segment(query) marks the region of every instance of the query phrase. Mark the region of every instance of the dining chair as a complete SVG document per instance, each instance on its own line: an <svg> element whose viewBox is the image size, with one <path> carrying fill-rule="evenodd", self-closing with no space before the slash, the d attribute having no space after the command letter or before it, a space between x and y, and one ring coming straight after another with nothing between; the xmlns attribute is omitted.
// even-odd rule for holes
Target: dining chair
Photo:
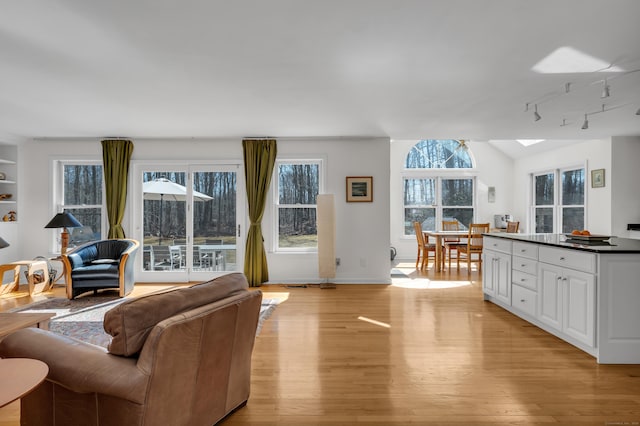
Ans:
<svg viewBox="0 0 640 426"><path fill-rule="evenodd" d="M482 266L483 234L489 232L490 228L490 223L472 224L469 225L469 230L466 247L461 247L458 251L458 263L457 268L459 272L460 261L466 258L467 264L467 272L471 273L471 263L476 262L478 265L478 270L482 271ZM477 257L474 259L474 255Z"/></svg>
<svg viewBox="0 0 640 426"><path fill-rule="evenodd" d="M170 247L166 245L151 245L151 255L153 270L172 270L176 268L180 263L180 254L172 251Z"/></svg>
<svg viewBox="0 0 640 426"><path fill-rule="evenodd" d="M418 245L418 248L416 264L416 268L417 270L420 263L420 269L423 270L428 265L429 253L433 253L432 257L435 262L435 256L436 248L435 244L429 244L424 235L422 229L421 223L417 221L413 223L415 232Z"/></svg>
<svg viewBox="0 0 640 426"><path fill-rule="evenodd" d="M451 269L451 262L452 252L455 251L456 253L456 262L458 259L458 252L461 245L461 241L459 237L445 237L442 239L443 245L442 268L443 270L446 262L448 263L448 268ZM442 221L442 231L459 231L459 222L456 220L452 221Z"/></svg>
<svg viewBox="0 0 640 426"><path fill-rule="evenodd" d="M507 223L506 232L509 233L517 233L519 229L519 221L508 221Z"/></svg>

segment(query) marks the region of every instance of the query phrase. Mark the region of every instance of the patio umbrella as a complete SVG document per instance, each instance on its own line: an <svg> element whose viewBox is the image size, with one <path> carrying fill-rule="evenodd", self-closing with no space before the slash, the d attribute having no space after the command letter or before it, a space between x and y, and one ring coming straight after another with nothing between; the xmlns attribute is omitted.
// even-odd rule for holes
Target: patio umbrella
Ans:
<svg viewBox="0 0 640 426"><path fill-rule="evenodd" d="M187 194L187 188L184 186L164 178L160 178L143 183L143 198L147 200L160 200L160 216L159 221L160 225L159 242L160 244L162 241L162 237L163 211L162 204L164 200L175 201L185 201ZM207 201L213 199L213 198L203 193L194 190L192 193L194 201Z"/></svg>

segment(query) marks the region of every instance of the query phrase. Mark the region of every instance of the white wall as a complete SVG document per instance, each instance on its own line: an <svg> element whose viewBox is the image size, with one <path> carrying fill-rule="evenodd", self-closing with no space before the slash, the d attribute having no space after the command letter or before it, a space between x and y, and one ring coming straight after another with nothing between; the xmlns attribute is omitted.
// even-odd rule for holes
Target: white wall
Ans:
<svg viewBox="0 0 640 426"><path fill-rule="evenodd" d="M293 158L307 155L322 156L327 160L326 192L336 194L337 256L341 258L341 265L337 270L336 283L358 282L367 283L386 283L390 282L389 269L389 140L385 138L349 139L278 139L278 155ZM43 228L56 212L50 188L51 166L53 159L102 159L100 139L70 141L50 140L26 141L19 148L19 158L23 159L19 166L20 195L18 204L20 245L19 256L26 259L49 254L49 243L55 235L54 231ZM132 139L134 144L132 161L166 160L191 161L201 164L217 160L242 160L241 139L174 139L142 140ZM270 282L318 282L317 254L282 255L270 251L268 255ZM374 176L374 203L345 203L345 176ZM273 236L271 229L271 209L267 206L263 223L266 247L270 247ZM126 213L123 224L126 234L130 235L130 212Z"/></svg>
<svg viewBox="0 0 640 426"><path fill-rule="evenodd" d="M612 137L611 147L612 151L611 169L605 172L605 183L611 192L611 235L623 237L628 237L627 224L632 223L640 223L640 193L639 189L640 177L640 137L623 137Z"/></svg>
<svg viewBox="0 0 640 426"><path fill-rule="evenodd" d="M477 186L476 199L476 222L489 222L493 225L493 216L497 214L513 214L512 186L512 160L500 151L483 141L468 141L469 151L476 164L476 169L472 172L476 177ZM404 220L402 174L407 153L418 140L392 140L391 145L390 161L391 181L390 191L391 205L390 219L391 223L391 244L396 248L398 259L415 259L416 253L416 242L415 237L403 237L403 230ZM494 203L488 203L488 187L495 187L496 194ZM517 216L514 220L520 220Z"/></svg>
<svg viewBox="0 0 640 426"><path fill-rule="evenodd" d="M521 221L521 228L522 232L530 233L535 231L529 226L530 218L530 212L528 207L530 203L531 191L530 175L535 172L575 166L585 166L587 171L587 217L585 227L593 233L610 235L612 231L611 226L611 184L607 183L604 188L591 188L590 171L594 169L605 169L606 181L611 175L611 140L590 140L584 142L516 160L514 164L513 183L513 201L514 213Z"/></svg>

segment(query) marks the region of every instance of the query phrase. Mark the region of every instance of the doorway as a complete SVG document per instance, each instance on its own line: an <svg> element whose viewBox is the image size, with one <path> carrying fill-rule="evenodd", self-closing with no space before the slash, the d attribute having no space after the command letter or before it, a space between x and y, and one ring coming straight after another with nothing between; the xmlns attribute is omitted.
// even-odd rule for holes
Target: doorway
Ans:
<svg viewBox="0 0 640 426"><path fill-rule="evenodd" d="M134 167L134 207L135 217L134 229L142 247L137 263L139 280L145 282L155 281L160 282L172 281L179 282L203 281L222 274L243 269L244 249L244 203L240 199L244 186L239 164L202 165L192 164L165 166L161 165L139 164Z"/></svg>

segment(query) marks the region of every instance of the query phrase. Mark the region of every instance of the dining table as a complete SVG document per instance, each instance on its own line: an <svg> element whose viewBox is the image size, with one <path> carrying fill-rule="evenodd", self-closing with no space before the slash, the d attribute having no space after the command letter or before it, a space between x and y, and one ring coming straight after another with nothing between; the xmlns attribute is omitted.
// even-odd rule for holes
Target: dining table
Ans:
<svg viewBox="0 0 640 426"><path fill-rule="evenodd" d="M476 238L481 238L483 234L476 234L470 235L468 230L435 230L431 231L427 230L423 230L423 234L425 239L425 243L429 243L429 237L433 237L435 240L435 263L434 267L436 272L440 272L442 269L443 243L443 238L461 238L468 239L469 237Z"/></svg>

